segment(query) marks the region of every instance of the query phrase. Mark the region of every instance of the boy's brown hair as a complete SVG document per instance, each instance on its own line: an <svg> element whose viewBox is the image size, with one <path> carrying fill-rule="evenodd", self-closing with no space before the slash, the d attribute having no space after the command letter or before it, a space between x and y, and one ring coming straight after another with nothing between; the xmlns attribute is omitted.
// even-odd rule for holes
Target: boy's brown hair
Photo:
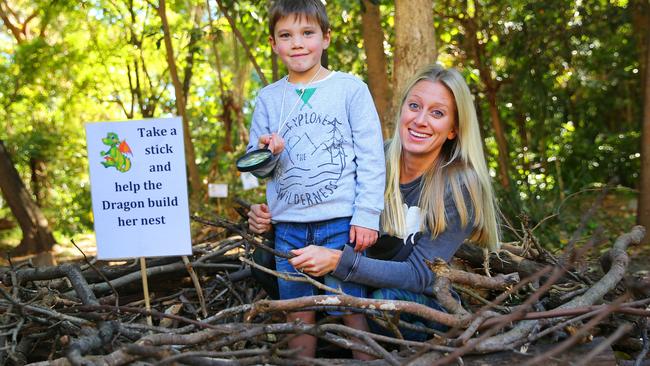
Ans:
<svg viewBox="0 0 650 366"><path fill-rule="evenodd" d="M330 28L329 23L325 7L321 1L322 0L275 0L269 11L269 29L271 37L275 37L275 27L278 21L283 18L292 15L297 18L304 16L308 19L317 21L324 35Z"/></svg>

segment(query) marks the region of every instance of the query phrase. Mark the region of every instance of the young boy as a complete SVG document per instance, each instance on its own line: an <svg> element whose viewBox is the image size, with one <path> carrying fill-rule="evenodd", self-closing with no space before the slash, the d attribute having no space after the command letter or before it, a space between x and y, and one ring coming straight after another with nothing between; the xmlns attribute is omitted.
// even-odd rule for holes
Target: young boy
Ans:
<svg viewBox="0 0 650 366"><path fill-rule="evenodd" d="M380 123L368 88L362 81L352 75L328 70L321 65L321 55L330 44L330 29L325 9L320 0L277 0L270 10L269 38L272 48L288 69L288 76L262 89L258 94L250 134L249 150L267 145L273 154L273 160L252 173L258 176L272 176L267 185L267 199L275 225L275 244L277 250L287 252L313 244L341 250L346 244L354 245L355 251L362 251L375 243L383 201L385 178L385 164ZM307 283L278 279L280 299L288 299L317 294L316 289ZM365 297L365 287L325 276L325 284L352 296ZM315 355L316 337L301 334L288 342L291 348L302 348L302 355L311 357ZM342 318L347 325L359 329L368 329L364 314L345 314ZM312 310L288 314L288 321L299 319L308 324L315 323L315 314ZM287 259L276 257L276 269L282 272L296 272ZM365 354L355 352L355 358L367 358Z"/></svg>

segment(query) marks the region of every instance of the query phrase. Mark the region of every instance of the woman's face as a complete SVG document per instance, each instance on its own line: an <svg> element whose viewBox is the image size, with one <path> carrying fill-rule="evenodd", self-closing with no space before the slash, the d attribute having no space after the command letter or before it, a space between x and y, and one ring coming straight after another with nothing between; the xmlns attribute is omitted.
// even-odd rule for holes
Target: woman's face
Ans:
<svg viewBox="0 0 650 366"><path fill-rule="evenodd" d="M441 82L432 82L425 79L416 83L408 94L402 107L399 125L399 131L404 157L428 160L432 163L437 157L444 143L456 137L455 125L456 108L454 96Z"/></svg>

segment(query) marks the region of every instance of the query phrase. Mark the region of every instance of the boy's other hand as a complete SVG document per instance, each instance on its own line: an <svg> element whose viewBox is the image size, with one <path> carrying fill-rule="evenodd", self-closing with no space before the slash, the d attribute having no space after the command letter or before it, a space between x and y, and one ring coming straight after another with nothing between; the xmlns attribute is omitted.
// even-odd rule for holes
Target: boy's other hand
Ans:
<svg viewBox="0 0 650 366"><path fill-rule="evenodd" d="M361 252L373 245L376 241L378 237L378 231L359 226L351 225L350 230L350 243L355 243L354 252Z"/></svg>
<svg viewBox="0 0 650 366"><path fill-rule="evenodd" d="M285 144L284 140L281 136L276 133L273 133L269 135L264 135L260 136L259 141L259 148L262 148L268 145L268 149L275 155L277 155L283 151Z"/></svg>
<svg viewBox="0 0 650 366"><path fill-rule="evenodd" d="M248 215L248 219L249 229L253 232L258 234L262 234L271 230L271 214L269 209L266 204L253 204L250 208Z"/></svg>

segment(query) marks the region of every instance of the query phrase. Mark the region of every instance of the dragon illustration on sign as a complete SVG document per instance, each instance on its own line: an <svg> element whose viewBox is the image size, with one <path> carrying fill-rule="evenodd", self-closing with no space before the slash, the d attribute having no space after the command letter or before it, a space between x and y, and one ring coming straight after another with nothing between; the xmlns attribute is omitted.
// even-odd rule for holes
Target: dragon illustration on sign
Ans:
<svg viewBox="0 0 650 366"><path fill-rule="evenodd" d="M113 167L121 172L125 172L131 169L131 160L125 155L128 154L133 155L130 147L125 140L121 141L116 133L112 132L108 132L105 138L102 138L102 142L111 148L107 151L101 151L100 154L105 158L101 163L105 168Z"/></svg>

